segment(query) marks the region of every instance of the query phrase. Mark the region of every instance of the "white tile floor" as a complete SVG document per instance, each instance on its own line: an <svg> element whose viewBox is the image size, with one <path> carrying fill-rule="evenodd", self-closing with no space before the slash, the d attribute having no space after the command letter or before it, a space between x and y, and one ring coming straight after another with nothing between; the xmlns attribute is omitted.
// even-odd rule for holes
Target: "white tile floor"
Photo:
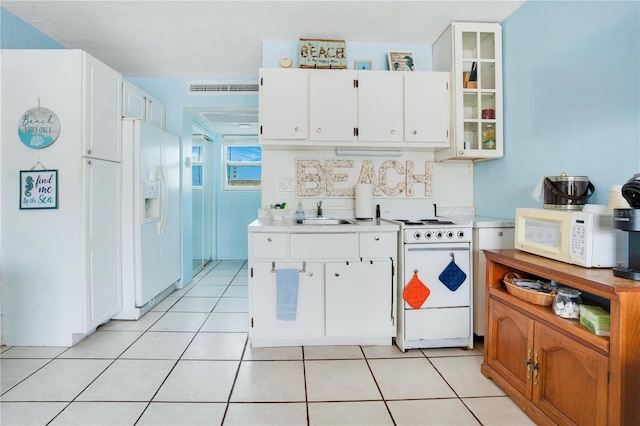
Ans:
<svg viewBox="0 0 640 426"><path fill-rule="evenodd" d="M402 353L394 346L343 346L268 348L252 349L247 343L247 263L240 261L211 262L187 288L176 291L138 321L110 321L73 348L37 347L1 347L0 425L377 425L528 425L534 424L493 382L481 376L482 346L470 352L459 349L412 350Z"/></svg>

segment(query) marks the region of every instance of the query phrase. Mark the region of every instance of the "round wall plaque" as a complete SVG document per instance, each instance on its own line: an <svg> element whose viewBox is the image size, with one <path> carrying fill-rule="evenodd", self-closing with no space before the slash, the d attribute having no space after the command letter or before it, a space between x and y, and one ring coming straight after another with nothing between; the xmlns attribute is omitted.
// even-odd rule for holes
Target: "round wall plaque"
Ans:
<svg viewBox="0 0 640 426"><path fill-rule="evenodd" d="M58 137L60 132L60 124L58 118L54 112L44 107L37 107L28 110L22 114L18 127L18 134L23 144L30 148L39 149L47 147L54 143Z"/></svg>

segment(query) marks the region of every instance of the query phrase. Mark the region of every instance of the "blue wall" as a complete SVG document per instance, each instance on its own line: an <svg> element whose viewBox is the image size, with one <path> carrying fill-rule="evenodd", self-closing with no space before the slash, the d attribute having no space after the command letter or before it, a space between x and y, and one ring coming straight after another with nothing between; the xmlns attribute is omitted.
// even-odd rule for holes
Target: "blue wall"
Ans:
<svg viewBox="0 0 640 426"><path fill-rule="evenodd" d="M63 49L64 47L52 39L3 8L0 8L0 49Z"/></svg>
<svg viewBox="0 0 640 426"><path fill-rule="evenodd" d="M640 170L640 3L635 1L616 2L528 1L503 23L504 97L504 127L505 157L500 160L477 163L474 169L474 198L478 214L510 218L514 216L516 207L543 207L531 195L533 188L545 176L555 176L564 171L569 175L587 175L597 190L588 203L607 204L610 186L622 184Z"/></svg>

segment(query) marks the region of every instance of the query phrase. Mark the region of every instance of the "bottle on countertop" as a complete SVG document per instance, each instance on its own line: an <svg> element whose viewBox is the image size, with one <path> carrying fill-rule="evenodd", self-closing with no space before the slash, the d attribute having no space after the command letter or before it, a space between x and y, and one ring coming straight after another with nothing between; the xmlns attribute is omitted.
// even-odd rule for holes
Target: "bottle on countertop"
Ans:
<svg viewBox="0 0 640 426"><path fill-rule="evenodd" d="M305 215L303 207L301 202L299 200L297 207L297 209L295 213L295 218L297 222L302 222L305 217Z"/></svg>

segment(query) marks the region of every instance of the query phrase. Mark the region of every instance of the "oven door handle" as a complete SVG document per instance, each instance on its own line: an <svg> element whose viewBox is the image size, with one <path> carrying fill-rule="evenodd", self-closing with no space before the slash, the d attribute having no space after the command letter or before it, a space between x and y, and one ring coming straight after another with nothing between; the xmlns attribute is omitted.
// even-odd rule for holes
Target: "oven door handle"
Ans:
<svg viewBox="0 0 640 426"><path fill-rule="evenodd" d="M469 251L469 247L410 247L406 249L406 250L410 252L416 251L450 251L448 252L455 251Z"/></svg>

